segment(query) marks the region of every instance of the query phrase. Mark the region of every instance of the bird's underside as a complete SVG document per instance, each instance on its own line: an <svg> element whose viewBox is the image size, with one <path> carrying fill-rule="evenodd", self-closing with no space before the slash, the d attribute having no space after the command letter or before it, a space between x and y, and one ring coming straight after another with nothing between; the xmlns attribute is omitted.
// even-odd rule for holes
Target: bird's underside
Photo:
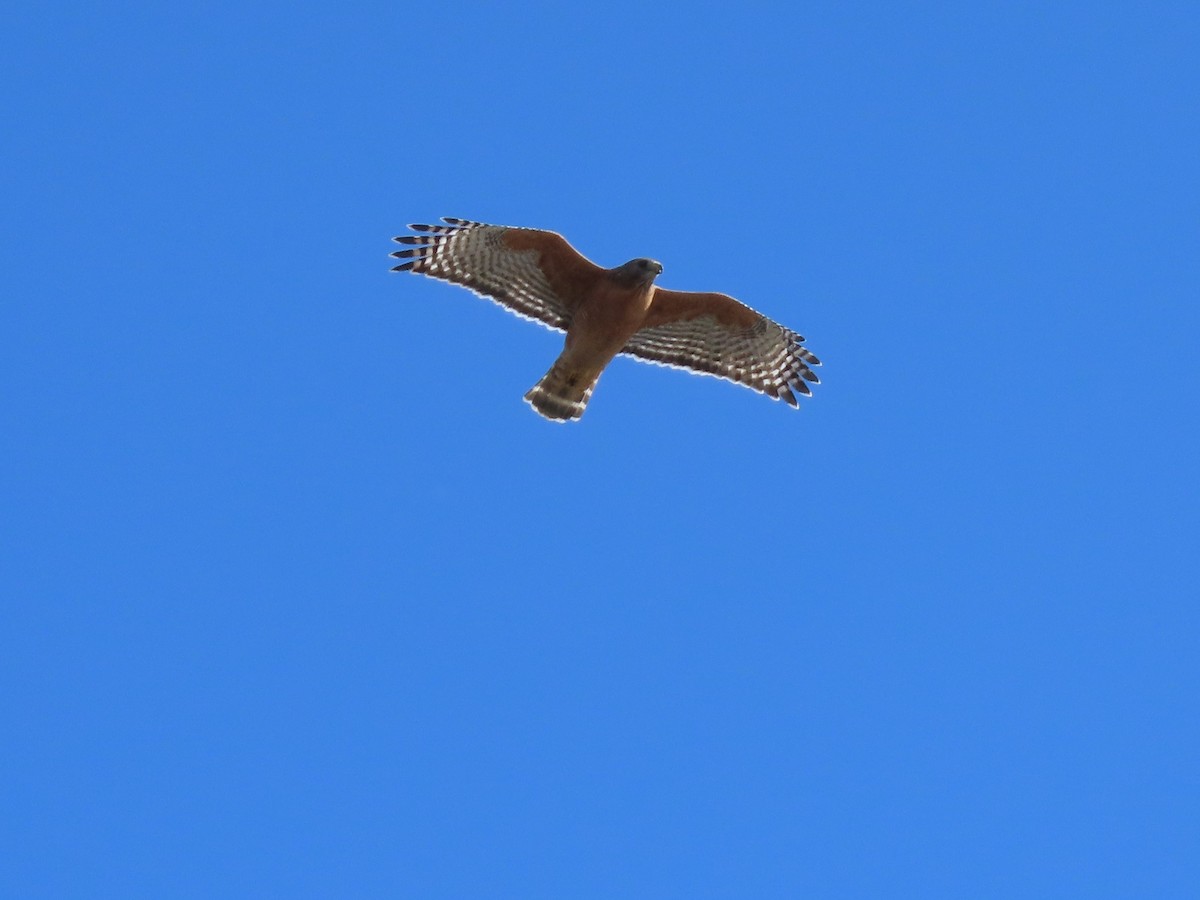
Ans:
<svg viewBox="0 0 1200 900"><path fill-rule="evenodd" d="M524 397L542 416L563 422L581 417L603 368L619 353L645 361L729 380L797 407L796 394L811 395L809 384L820 381L811 369L821 363L803 344L804 338L724 294L670 291L653 284L663 266L650 259L635 259L614 269L601 268L578 253L560 234L541 230L491 225L446 217L441 225L409 225L415 233L393 239L410 246L391 255L405 260L392 271L410 271L462 285L521 316L567 334L563 351L548 372Z"/></svg>

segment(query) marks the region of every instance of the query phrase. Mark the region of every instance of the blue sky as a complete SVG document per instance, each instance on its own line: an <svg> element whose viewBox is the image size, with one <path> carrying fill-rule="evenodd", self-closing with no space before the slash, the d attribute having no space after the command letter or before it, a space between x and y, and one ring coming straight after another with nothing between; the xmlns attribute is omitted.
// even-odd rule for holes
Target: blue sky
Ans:
<svg viewBox="0 0 1200 900"><path fill-rule="evenodd" d="M1195 897L1199 889L1196 341L1200 203L1200 15L1192 4L425 5L66 5L10 11L0 54L3 137L0 580L4 896L755 897ZM825 363L822 384L798 412L725 383L617 359L578 425L552 426L520 401L557 354L561 339L447 284L388 272L391 235L443 215L555 229L604 266L645 255L664 261L667 288L725 291L801 332Z"/></svg>

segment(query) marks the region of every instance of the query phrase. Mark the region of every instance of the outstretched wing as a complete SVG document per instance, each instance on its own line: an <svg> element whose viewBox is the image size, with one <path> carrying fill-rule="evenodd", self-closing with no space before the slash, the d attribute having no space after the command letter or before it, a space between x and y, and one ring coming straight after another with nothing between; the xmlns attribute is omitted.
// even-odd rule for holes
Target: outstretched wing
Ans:
<svg viewBox="0 0 1200 900"><path fill-rule="evenodd" d="M629 340L621 352L642 360L720 377L746 386L794 406L798 405L794 392L812 396L807 382L820 382L811 367L820 365L820 360L802 345L804 338L724 294L669 291L657 287L644 324Z"/></svg>
<svg viewBox="0 0 1200 900"><path fill-rule="evenodd" d="M410 261L394 267L393 271L411 271L465 286L521 316L565 332L577 306L603 270L580 254L558 233L540 230L489 225L460 219L443 218L444 225L409 225L418 234L395 237L396 242L416 246L390 254Z"/></svg>

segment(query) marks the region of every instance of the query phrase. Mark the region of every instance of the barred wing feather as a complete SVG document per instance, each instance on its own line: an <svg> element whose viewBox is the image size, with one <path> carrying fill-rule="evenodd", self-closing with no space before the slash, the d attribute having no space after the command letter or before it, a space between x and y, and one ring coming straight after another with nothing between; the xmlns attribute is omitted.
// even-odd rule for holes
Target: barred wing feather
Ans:
<svg viewBox="0 0 1200 900"><path fill-rule="evenodd" d="M811 367L820 365L820 360L802 345L804 338L724 294L681 292L656 289L646 323L627 343L621 352L642 360L711 375L735 382L794 406L798 405L795 394L812 395L808 383L820 382Z"/></svg>

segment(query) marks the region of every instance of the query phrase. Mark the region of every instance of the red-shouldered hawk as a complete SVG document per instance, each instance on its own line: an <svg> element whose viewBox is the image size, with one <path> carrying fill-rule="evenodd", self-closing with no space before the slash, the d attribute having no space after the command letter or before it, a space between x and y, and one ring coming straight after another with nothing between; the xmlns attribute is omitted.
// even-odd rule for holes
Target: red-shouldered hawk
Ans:
<svg viewBox="0 0 1200 900"><path fill-rule="evenodd" d="M798 407L794 392L811 396L807 382L819 383L811 367L821 363L802 343L804 338L724 294L670 291L653 285L663 268L657 261L639 257L613 269L604 269L580 255L560 234L542 230L491 225L446 217L443 225L409 225L418 234L395 237L395 241L416 246L390 254L408 260L392 271L411 271L465 286L520 315L566 333L564 350L544 377L524 397L537 412L550 420L566 421L581 418L601 372L617 354L724 378Z"/></svg>

